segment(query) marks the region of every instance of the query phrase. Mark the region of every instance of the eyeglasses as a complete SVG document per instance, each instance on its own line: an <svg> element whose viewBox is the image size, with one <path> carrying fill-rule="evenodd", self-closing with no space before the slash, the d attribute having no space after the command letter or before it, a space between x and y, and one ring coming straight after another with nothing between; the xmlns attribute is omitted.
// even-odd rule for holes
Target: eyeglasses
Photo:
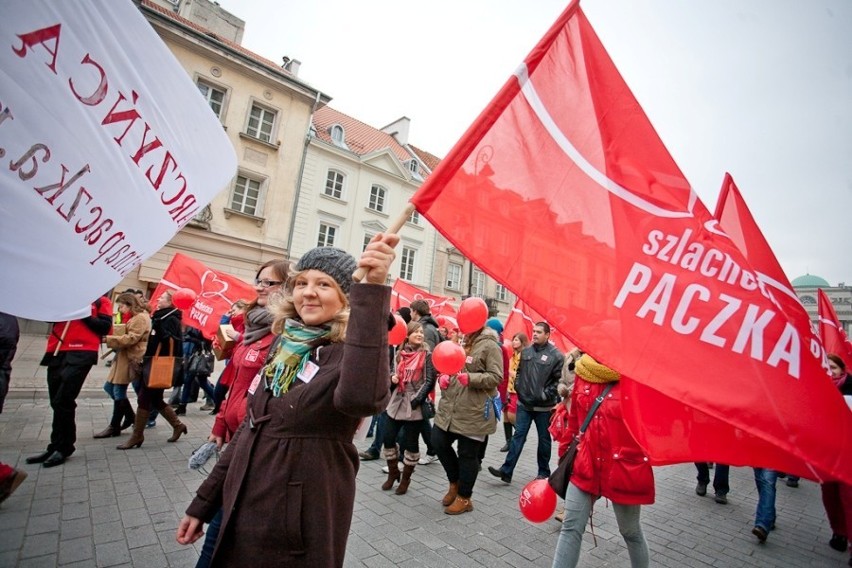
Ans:
<svg viewBox="0 0 852 568"><path fill-rule="evenodd" d="M255 285L265 289L270 287L275 286L282 284L282 281L277 281L265 279L255 279Z"/></svg>

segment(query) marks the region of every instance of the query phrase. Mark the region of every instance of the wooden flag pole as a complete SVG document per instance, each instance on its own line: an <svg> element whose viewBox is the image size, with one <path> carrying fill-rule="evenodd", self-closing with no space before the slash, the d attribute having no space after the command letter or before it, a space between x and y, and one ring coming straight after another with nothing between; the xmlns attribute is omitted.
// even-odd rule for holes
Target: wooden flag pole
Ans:
<svg viewBox="0 0 852 568"><path fill-rule="evenodd" d="M64 342L66 335L70 325L70 321L66 321L63 331L60 337L55 350L52 356L56 356L59 352L61 347Z"/></svg>
<svg viewBox="0 0 852 568"><path fill-rule="evenodd" d="M396 218L387 231L384 231L385 234L396 234L402 227L415 209L414 205L409 202L401 214ZM367 270L359 267L353 274L353 282L358 283L365 277Z"/></svg>

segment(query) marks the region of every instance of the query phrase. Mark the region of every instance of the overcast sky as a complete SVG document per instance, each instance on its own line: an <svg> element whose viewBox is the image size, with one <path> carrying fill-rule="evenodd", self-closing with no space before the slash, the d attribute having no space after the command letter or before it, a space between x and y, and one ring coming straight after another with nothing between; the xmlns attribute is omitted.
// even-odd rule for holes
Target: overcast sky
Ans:
<svg viewBox="0 0 852 568"><path fill-rule="evenodd" d="M713 212L724 173L729 170L790 279L809 273L852 286L852 0L584 0L580 5L674 158L707 207ZM437 0L410 2L403 0L316 0L298 3L275 0L218 0L222 7L246 21L244 46L276 62L285 55L302 61L299 77L332 97L331 106L378 129L404 115L411 119L410 143L443 157L568 4L567 0Z"/></svg>

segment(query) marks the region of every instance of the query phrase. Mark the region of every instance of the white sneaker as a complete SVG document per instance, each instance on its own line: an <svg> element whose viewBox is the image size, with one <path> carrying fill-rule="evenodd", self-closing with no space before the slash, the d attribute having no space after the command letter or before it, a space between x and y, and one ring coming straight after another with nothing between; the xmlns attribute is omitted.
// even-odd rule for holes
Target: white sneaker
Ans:
<svg viewBox="0 0 852 568"><path fill-rule="evenodd" d="M387 465L386 465L381 468L382 472L386 474L389 473L389 469ZM398 467L399 471L403 471L404 465L400 462L398 462Z"/></svg>
<svg viewBox="0 0 852 568"><path fill-rule="evenodd" d="M419 459L418 464L421 465L428 465L438 460L439 459L436 454L434 457L427 454L425 454Z"/></svg>

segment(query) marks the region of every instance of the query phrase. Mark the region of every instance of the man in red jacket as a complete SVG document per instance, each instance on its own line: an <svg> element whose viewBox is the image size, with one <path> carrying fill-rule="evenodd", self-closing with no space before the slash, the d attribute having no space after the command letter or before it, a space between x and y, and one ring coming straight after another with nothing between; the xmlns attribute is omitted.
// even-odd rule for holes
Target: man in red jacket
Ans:
<svg viewBox="0 0 852 568"><path fill-rule="evenodd" d="M50 443L44 452L26 459L27 464L41 463L43 467L52 467L62 464L75 451L76 431L76 399L91 368L97 363L98 351L102 337L111 331L113 313L111 301L105 295L92 302L90 315L82 319L55 323L48 338L46 352L40 364L47 366L47 380L53 417Z"/></svg>

